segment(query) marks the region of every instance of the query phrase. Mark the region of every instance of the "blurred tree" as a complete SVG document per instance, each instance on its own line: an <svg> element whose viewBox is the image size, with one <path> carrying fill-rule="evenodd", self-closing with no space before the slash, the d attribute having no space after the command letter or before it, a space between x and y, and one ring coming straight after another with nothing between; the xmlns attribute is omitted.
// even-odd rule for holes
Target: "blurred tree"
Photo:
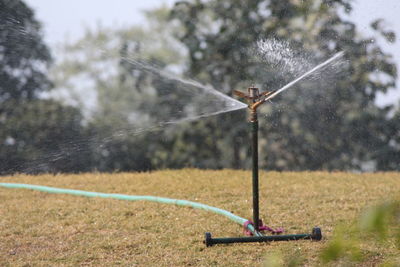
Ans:
<svg viewBox="0 0 400 267"><path fill-rule="evenodd" d="M76 43L65 46L63 50L64 59L52 73L57 88L70 94L69 99L81 106L84 111L89 128L93 134L94 158L96 168L103 171L122 170L145 170L157 168L179 168L183 167L218 168L224 167L224 149L218 148L225 145L224 140L217 140L214 135L204 136L209 132L208 118L197 122L185 123L164 128L165 123L190 117L190 114L200 114L205 106L210 106L209 100L219 103L215 98L188 82L180 82L179 75L170 74L185 72L186 50L178 40L174 39L172 33L181 31L173 22L168 21L170 11L164 7L146 13L148 26L142 27L131 27L117 30L100 28L95 31L88 31L84 37ZM85 92L91 91L96 100L90 107ZM212 107L214 111L221 107ZM163 131L156 131L161 127Z"/></svg>
<svg viewBox="0 0 400 267"><path fill-rule="evenodd" d="M265 106L261 113L267 114L268 122L261 125L261 166L279 170L326 169L330 170L395 169L399 166L399 148L396 129L397 119L389 117L392 107L379 108L374 104L375 95L394 85L396 70L388 55L384 54L371 38L363 39L357 33L354 25L338 15L342 8L346 14L352 10L348 1L260 1L203 1L181 2L176 5L168 22L168 9L162 8L147 13L150 27L141 28L137 27L118 30L100 29L96 32L88 31L83 39L72 45L66 45L64 52L65 58L53 74L58 88L73 94L69 99L74 100L83 107L87 125L92 133L91 143L95 165L99 170L144 170L163 167L176 168L187 166L206 168L242 168L247 166L250 160L244 111L234 112L176 127L157 134L152 133L140 134L143 129L169 119L175 106L180 106L179 97L171 93L168 88L178 86L165 79L161 79L150 70L154 65L161 69L167 69L173 66L181 71L185 70L184 54L187 49L190 59L188 73L228 94L233 89L244 88L256 81L268 89L276 89L297 76L267 65L253 56L254 44L261 37L287 40L306 55L310 62L302 67L304 71L338 51L346 51L347 64L322 72L298 85L298 89L286 92L277 105ZM393 33L383 28L379 19L371 26L391 42L394 38ZM90 90L92 95L97 96L96 101L87 101L87 94ZM183 48L171 36L173 32L187 48ZM346 70L346 77L334 70L340 67ZM143 60L151 64L143 68Z"/></svg>
<svg viewBox="0 0 400 267"><path fill-rule="evenodd" d="M248 51L253 51L255 42L261 38L274 38L288 41L295 47L314 57L312 63L321 62L338 51L345 51L345 57L348 63L344 66L346 74L331 77L337 79L328 79L330 73L322 72L313 80L304 82L278 99L279 103L264 107L261 113L267 113L267 123L261 122L261 157L260 162L263 168L282 170L314 170L319 169L336 170L387 170L400 168L400 153L398 137L398 120L389 119L393 107L378 108L374 103L377 92L384 92L395 85L396 68L391 58L380 49L373 38L362 38L354 24L346 20L342 14L351 14L351 0L321 0L305 1L253 0L247 1L215 0L207 1L195 0L177 2L172 12L171 19L179 22L183 30L177 37L186 45L189 52L190 64L190 73L229 94L232 89L243 89L257 81L266 89L277 89L284 84L277 82L276 77L285 78L282 73L254 59ZM227 167L242 167L241 162L248 160L249 154L242 151L240 147L247 146L245 141L244 117L234 114L231 118L222 120L216 117L203 138L212 135L217 139L225 142L223 149L233 147L232 159ZM379 20L372 23L372 27L390 41L395 41L393 32L383 29ZM294 78L287 74L287 78Z"/></svg>
<svg viewBox="0 0 400 267"><path fill-rule="evenodd" d="M168 21L169 10L163 7L147 12L148 23L147 27L133 27L118 29L111 29L99 28L94 31L88 30L83 38L75 43L65 45L62 52L65 56L63 61L58 64L52 73L58 93L66 101L71 101L79 106L86 116L87 127L91 133L90 145L92 146L94 167L101 171L110 171L147 170L159 167L168 167L174 161L170 154L165 159L163 151L170 148L170 141L165 133L157 132L160 123L174 119L171 115L177 115L174 112L180 104L175 94L168 89L174 85L172 80L162 76L156 69L162 70L170 67L183 68L183 57L184 51L178 41L173 39ZM87 95L88 91L93 96L92 100L88 100ZM64 93L68 94L67 100Z"/></svg>
<svg viewBox="0 0 400 267"><path fill-rule="evenodd" d="M36 173L45 172L76 172L89 170L91 156L83 128L81 124L82 116L76 108L70 107L66 107L53 100L34 99L18 105L13 101L7 101L3 107L10 113L6 123L1 126L0 137L5 142L0 148L0 172L4 174L16 172Z"/></svg>
<svg viewBox="0 0 400 267"><path fill-rule="evenodd" d="M78 153L73 148L76 140L82 137L81 118L78 110L71 107L66 107L55 101L42 99L41 95L50 89L51 85L46 72L51 59L49 50L43 42L39 24L34 17L34 12L21 0L0 0L0 174L15 172L62 171L72 171L85 170L82 166L83 162L80 157L71 157L70 162L60 161L61 155Z"/></svg>
<svg viewBox="0 0 400 267"><path fill-rule="evenodd" d="M33 11L22 1L1 0L0 3L0 63L0 104L11 99L18 102L33 99L41 92L50 88L50 83L45 73L46 68L51 59L49 51L43 42L39 24L34 17Z"/></svg>

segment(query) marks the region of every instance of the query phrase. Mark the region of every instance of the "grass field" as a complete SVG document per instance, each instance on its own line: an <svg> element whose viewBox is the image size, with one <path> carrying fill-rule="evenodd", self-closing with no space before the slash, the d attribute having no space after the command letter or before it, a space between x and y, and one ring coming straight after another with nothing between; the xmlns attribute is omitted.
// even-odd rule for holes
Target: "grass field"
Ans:
<svg viewBox="0 0 400 267"><path fill-rule="evenodd" d="M321 266L320 253L332 237L334 227L340 224L349 226L360 214L364 208L391 199L399 199L400 183L400 173L353 174L348 173L304 172L260 172L260 215L270 227L284 227L287 233L309 233L314 226L322 227L324 238L323 242L302 241L224 245L220 245L208 248L202 243L205 232L211 232L214 237L243 236L241 227L222 216L200 210L148 202L139 202L50 194L29 190L0 188L0 266L116 266L262 266L270 255L301 255L302 265ZM190 200L225 209L250 220L252 215L251 198L251 173L247 171L222 170L216 171L186 169L175 171L170 170L144 173L53 175L0 177L0 182L25 183L91 191L137 195L151 195ZM389 260L399 261L399 251L393 246L383 245L377 241L363 244L364 259L359 266L376 266Z"/></svg>

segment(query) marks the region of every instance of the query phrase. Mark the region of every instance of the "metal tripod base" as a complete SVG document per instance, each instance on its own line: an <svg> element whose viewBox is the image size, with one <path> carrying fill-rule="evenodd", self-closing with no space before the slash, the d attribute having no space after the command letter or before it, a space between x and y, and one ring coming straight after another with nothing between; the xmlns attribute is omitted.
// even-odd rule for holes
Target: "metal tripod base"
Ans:
<svg viewBox="0 0 400 267"><path fill-rule="evenodd" d="M285 235L263 236L240 237L220 238L212 238L210 233L205 233L205 239L204 243L205 243L207 247L217 244L243 243L260 242L283 241L301 240L308 239L316 241L320 241L322 238L322 233L320 227L314 227L311 234L303 234Z"/></svg>

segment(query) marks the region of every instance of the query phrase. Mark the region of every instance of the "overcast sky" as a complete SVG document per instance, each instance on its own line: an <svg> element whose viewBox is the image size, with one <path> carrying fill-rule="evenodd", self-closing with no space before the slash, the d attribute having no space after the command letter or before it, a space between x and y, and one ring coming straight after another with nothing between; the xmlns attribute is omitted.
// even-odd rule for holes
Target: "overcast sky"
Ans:
<svg viewBox="0 0 400 267"><path fill-rule="evenodd" d="M35 10L37 19L42 22L44 30L46 42L52 47L67 40L72 41L82 36L84 27L95 28L96 24L100 23L104 26L121 26L144 23L143 10L154 8L163 4L171 6L176 0L70 0L25 0L26 3ZM382 43L383 48L394 56L396 63L400 70L400 0L354 0L354 8L350 19L356 22L359 30L365 34L372 33L368 28L371 21L378 18L384 18L389 28L395 30L398 41L394 44L388 44ZM400 79L398 79L398 85L396 89L391 90L388 96L380 100L381 103L389 102L393 102L393 99L400 97Z"/></svg>

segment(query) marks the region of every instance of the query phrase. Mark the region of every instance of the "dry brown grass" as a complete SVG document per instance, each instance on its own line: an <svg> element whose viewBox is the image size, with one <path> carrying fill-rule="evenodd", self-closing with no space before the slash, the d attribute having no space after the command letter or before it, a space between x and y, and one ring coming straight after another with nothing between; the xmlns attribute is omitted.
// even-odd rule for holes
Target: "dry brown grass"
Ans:
<svg viewBox="0 0 400 267"><path fill-rule="evenodd" d="M268 225L275 227L284 227L288 233L308 233L316 224L322 228L325 241L319 242L307 241L223 245L206 248L202 242L205 232L211 232L214 237L242 236L240 226L219 215L189 208L146 202L135 202L50 194L29 190L0 188L0 266L70 266L83 265L106 266L258 266L263 264L267 254L276 252L285 255L301 252L307 266L320 265L319 252L332 235L333 228L340 223L349 223L358 216L363 208L387 199L398 197L400 186L400 173L361 174L314 172L260 172L260 214ZM25 183L91 191L137 195L150 195L191 200L225 209L245 218L252 217L251 196L251 175L249 171L235 171L231 170L213 171L187 169L175 171L171 170L148 173L131 173L109 174L96 173L72 175L44 175L36 176L18 175L0 178L0 182ZM363 263L373 265L396 253L390 249L382 254L379 245L367 244L364 249L374 254L379 252L379 257Z"/></svg>

